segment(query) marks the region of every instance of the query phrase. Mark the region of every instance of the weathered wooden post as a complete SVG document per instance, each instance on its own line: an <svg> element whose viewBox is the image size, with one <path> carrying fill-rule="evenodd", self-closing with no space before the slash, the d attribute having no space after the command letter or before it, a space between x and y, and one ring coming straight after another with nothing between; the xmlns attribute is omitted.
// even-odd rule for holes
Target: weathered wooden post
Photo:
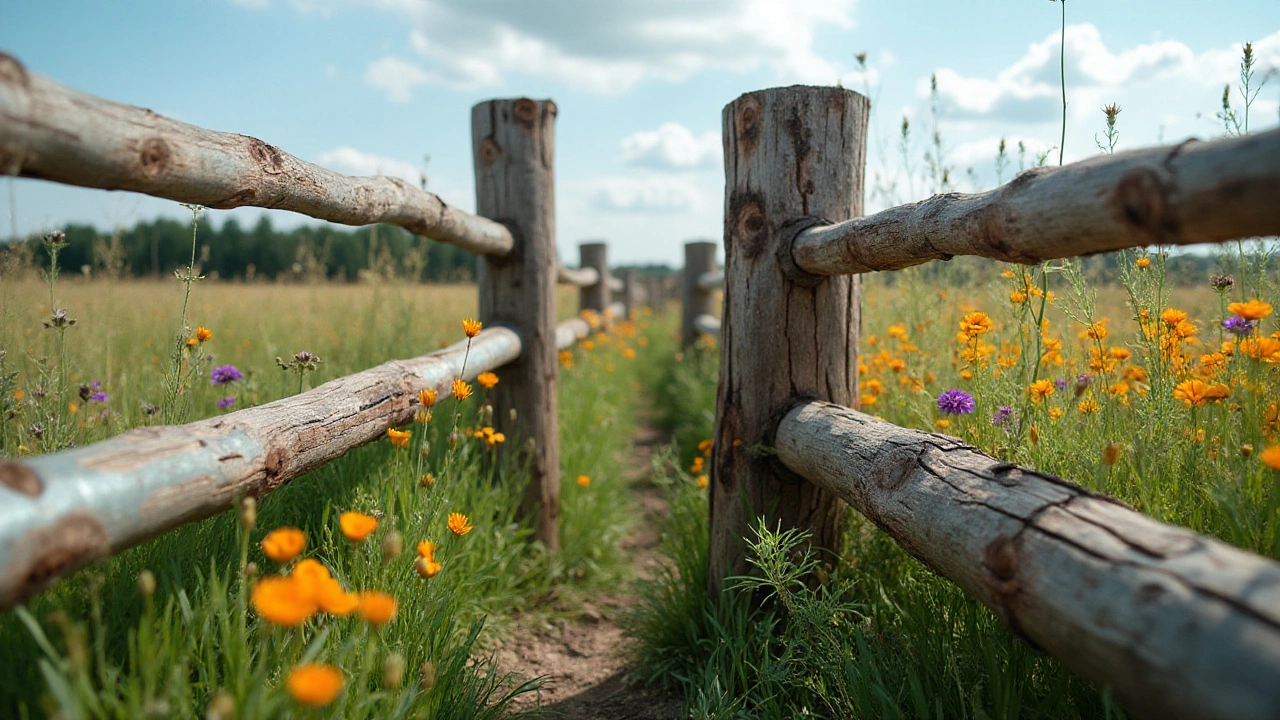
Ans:
<svg viewBox="0 0 1280 720"><path fill-rule="evenodd" d="M639 297L641 293L641 287L637 272L634 268L628 268L620 271L623 287L621 295L621 302L625 305L627 319L631 317L633 311L639 308Z"/></svg>
<svg viewBox="0 0 1280 720"><path fill-rule="evenodd" d="M608 305L611 297L609 287L611 277L608 266L607 257L607 244L603 242L581 243L579 247L581 268L594 268L598 273L599 280L596 284L580 287L580 309L589 309L601 313Z"/></svg>
<svg viewBox="0 0 1280 720"><path fill-rule="evenodd" d="M478 214L507 224L516 242L512 252L502 257L481 256L478 265L479 313L483 323L507 325L519 334L523 346L519 359L502 370L501 381L490 393L495 406L494 423L515 441L508 445L530 469L531 477L520 508L523 515L534 519L535 535L550 550L558 549L559 482L558 399L558 370L555 324L557 268L554 225L554 123L557 111L555 102L524 98L485 101L473 107L472 124Z"/></svg>
<svg viewBox="0 0 1280 720"><path fill-rule="evenodd" d="M702 289L697 282L704 273L715 271L717 246L714 242L706 241L685 242L685 263L682 286L682 318L681 333L682 345L687 347L696 342L701 333L696 327L695 320L699 315L714 315L716 311L714 304L714 293Z"/></svg>
<svg viewBox="0 0 1280 720"><path fill-rule="evenodd" d="M866 97L841 88L794 86L744 94L723 110L723 127L726 168L725 247L726 258L719 383L712 468L708 593L717 598L727 576L746 573L745 546L757 517L764 516L769 526L809 530L814 549L838 550L846 507L836 496L805 481L781 465L773 455L752 450L771 446L778 421L797 399L818 399L856 407L860 284L857 276L815 278L799 270L792 261L791 241L800 230L821 223L844 220L862 213L865 132L869 106ZM686 261L686 296L701 271Z"/></svg>

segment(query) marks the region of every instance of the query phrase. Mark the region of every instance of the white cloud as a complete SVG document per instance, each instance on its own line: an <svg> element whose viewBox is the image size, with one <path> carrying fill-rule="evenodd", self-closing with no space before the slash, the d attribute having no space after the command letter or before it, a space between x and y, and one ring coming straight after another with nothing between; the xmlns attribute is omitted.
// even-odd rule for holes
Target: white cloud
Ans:
<svg viewBox="0 0 1280 720"><path fill-rule="evenodd" d="M1113 52L1104 44L1100 31L1092 23L1067 26L1065 82L1077 113L1094 113L1099 99L1117 90L1174 78L1183 86L1206 87L1232 82L1237 77L1240 47L1217 48L1197 53L1184 43L1167 39ZM1029 46L1024 55L992 77L967 77L950 68L937 70L938 85L946 113L961 117L992 117L1015 122L1039 122L1052 120L1060 110L1059 56L1061 45L1059 33L1055 33ZM1262 71L1280 65L1280 31L1253 44ZM928 96L929 80L923 77L916 86L919 97Z"/></svg>
<svg viewBox="0 0 1280 720"><path fill-rule="evenodd" d="M501 85L512 73L550 80L595 93L616 95L649 78L676 82L706 69L749 70L762 67L771 68L779 82L833 83L840 71L814 52L814 35L819 27L851 28L854 0L811 0L793 5L772 0L618 0L611 2L583 2L576 0L477 2L470 0L305 0L312 11L341 3L372 4L405 15L413 27L409 37L417 62L386 57L371 64L365 80L399 102L408 98L418 84L435 84L466 89Z"/></svg>
<svg viewBox="0 0 1280 720"><path fill-rule="evenodd" d="M686 212L697 207L700 201L700 195L695 185L682 179L665 176L642 177L613 177L599 178L586 183L590 189L590 206L596 210L611 212L653 214L666 214Z"/></svg>
<svg viewBox="0 0 1280 720"><path fill-rule="evenodd" d="M317 163L325 167L345 174L366 176L381 175L400 178L417 187L422 173L414 164L360 151L350 147L343 146L321 153L317 159Z"/></svg>
<svg viewBox="0 0 1280 720"><path fill-rule="evenodd" d="M634 132L620 142L620 160L628 165L674 170L712 169L719 165L722 153L720 132L708 130L696 136L689 128L674 122L662 123L656 130Z"/></svg>

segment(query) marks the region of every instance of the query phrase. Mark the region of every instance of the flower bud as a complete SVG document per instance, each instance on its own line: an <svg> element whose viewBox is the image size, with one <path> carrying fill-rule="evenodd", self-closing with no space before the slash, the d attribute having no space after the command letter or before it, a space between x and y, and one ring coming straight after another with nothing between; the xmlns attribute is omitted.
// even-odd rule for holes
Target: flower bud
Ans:
<svg viewBox="0 0 1280 720"><path fill-rule="evenodd" d="M251 584L256 581L259 573L259 568L255 562L249 562L245 565L243 573L246 583Z"/></svg>
<svg viewBox="0 0 1280 720"><path fill-rule="evenodd" d="M436 667L431 661L425 661L421 668L421 683L424 691L430 691L434 686L436 682Z"/></svg>
<svg viewBox="0 0 1280 720"><path fill-rule="evenodd" d="M422 475L420 479L420 485L426 488L430 488L434 486L436 482L434 475L429 472Z"/></svg>
<svg viewBox="0 0 1280 720"><path fill-rule="evenodd" d="M246 496L240 499L239 510L239 522L241 526L245 531L252 531L256 525L256 499L251 496Z"/></svg>
<svg viewBox="0 0 1280 720"><path fill-rule="evenodd" d="M227 690L221 690L212 697L207 707L205 716L207 720L234 720L235 712L235 699Z"/></svg>
<svg viewBox="0 0 1280 720"><path fill-rule="evenodd" d="M393 690L398 688L402 685L405 666L405 657L399 653L391 653L384 661L382 681L382 688L389 690Z"/></svg>
<svg viewBox="0 0 1280 720"><path fill-rule="evenodd" d="M493 421L493 406L490 404L486 404L481 407L479 415L479 423L483 426L491 426Z"/></svg>
<svg viewBox="0 0 1280 720"><path fill-rule="evenodd" d="M1120 446L1115 442L1109 444L1104 448L1102 460L1105 465L1113 465L1118 461L1120 453Z"/></svg>
<svg viewBox="0 0 1280 720"><path fill-rule="evenodd" d="M1245 444L1241 446L1240 450L1242 457L1249 458L1252 454L1254 449L1252 444Z"/></svg>
<svg viewBox="0 0 1280 720"><path fill-rule="evenodd" d="M514 408L510 408L508 413L510 421L515 422L518 416L517 409L513 407Z"/></svg>
<svg viewBox="0 0 1280 720"><path fill-rule="evenodd" d="M448 440L450 448L455 448L462 442L463 438L462 434L459 430L455 430L450 433Z"/></svg>
<svg viewBox="0 0 1280 720"><path fill-rule="evenodd" d="M149 570L143 570L137 575L136 582L137 588L141 595L148 598L154 595L156 588L156 579L153 573Z"/></svg>
<svg viewBox="0 0 1280 720"><path fill-rule="evenodd" d="M401 554L403 547L403 536L397 531L392 530L383 538L382 547L382 553L385 560L391 560L397 557Z"/></svg>

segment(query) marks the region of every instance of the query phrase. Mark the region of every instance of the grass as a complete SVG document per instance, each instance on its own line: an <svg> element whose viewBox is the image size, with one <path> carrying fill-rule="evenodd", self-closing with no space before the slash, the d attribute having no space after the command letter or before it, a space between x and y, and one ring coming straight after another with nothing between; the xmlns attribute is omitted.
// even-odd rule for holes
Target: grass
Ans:
<svg viewBox="0 0 1280 720"><path fill-rule="evenodd" d="M490 658L510 614L559 610L630 576L617 547L633 516L616 458L625 454L633 432L637 366L644 362L647 320L619 324L565 357L561 387L562 474L561 550L545 553L515 513L528 474L469 432L450 450L452 406L442 403L428 424L412 424L408 448L381 442L359 449L263 498L248 529L234 511L188 525L80 573L17 611L0 617L0 715L8 717L499 717L514 696L535 684L500 673ZM308 386L394 358L419 355L460 337L459 319L475 312L472 286L391 286L194 284L186 329L180 334L181 283L66 280L65 274L52 291L33 279L6 277L0 297L0 347L7 350L3 452L19 454L90 442L160 419L143 411L144 403L160 404L168 378L171 341L208 326L213 336L183 357L181 402L184 419L212 415L220 398L234 393L239 407L272 400ZM384 591L395 598L395 619L380 627L356 613L345 617L320 613L299 627L273 627L250 600L254 578L290 572L302 558L277 566L258 546L268 531L296 527L308 538L303 557L320 561L346 591ZM340 667L344 690L330 705L315 711L300 706L284 688L291 669L306 662ZM355 511L377 518L379 528L365 541L351 542L339 531L338 514ZM426 580L415 571L415 548L423 539L438 543L439 573ZM316 373L300 378L275 366L303 349L323 358ZM464 430L480 427L485 391L478 387L476 396L460 404L458 425ZM61 306L79 322L65 329L65 350L40 322ZM220 388L208 381L211 366L234 364L245 378ZM452 512L466 513L474 529L460 536L445 528ZM106 402L81 399L77 386L97 380ZM65 434L50 433L52 422L65 423ZM43 438L31 429L44 422Z"/></svg>

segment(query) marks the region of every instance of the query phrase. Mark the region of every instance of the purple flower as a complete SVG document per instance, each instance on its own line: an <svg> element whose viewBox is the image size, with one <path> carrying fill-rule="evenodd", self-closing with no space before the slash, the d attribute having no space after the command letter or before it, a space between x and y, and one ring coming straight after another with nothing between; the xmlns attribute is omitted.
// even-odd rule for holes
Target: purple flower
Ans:
<svg viewBox="0 0 1280 720"><path fill-rule="evenodd" d="M1258 325L1258 321L1254 320L1250 320L1236 316L1233 316L1221 322L1223 329L1238 336L1244 337L1252 334Z"/></svg>
<svg viewBox="0 0 1280 720"><path fill-rule="evenodd" d="M1054 381L1054 385L1058 391L1065 391L1068 385L1068 380L1065 378L1059 378Z"/></svg>
<svg viewBox="0 0 1280 720"><path fill-rule="evenodd" d="M960 389L954 389L941 393L937 399L937 406L940 411L947 414L967 414L973 412L976 406L975 401L972 395Z"/></svg>
<svg viewBox="0 0 1280 720"><path fill-rule="evenodd" d="M101 387L101 381L95 380L89 383L89 387L94 390L99 390Z"/></svg>
<svg viewBox="0 0 1280 720"><path fill-rule="evenodd" d="M1000 406L992 418L992 425L1000 425L1007 424L1011 420L1013 413L1012 407L1008 406Z"/></svg>
<svg viewBox="0 0 1280 720"><path fill-rule="evenodd" d="M225 365L213 368L211 372L211 379L213 384L218 385L224 385L229 384L244 377L238 369L231 365Z"/></svg>
<svg viewBox="0 0 1280 720"><path fill-rule="evenodd" d="M1077 375L1075 383L1075 394L1077 397L1081 395L1086 391L1093 380L1093 376L1089 374L1081 374Z"/></svg>
<svg viewBox="0 0 1280 720"><path fill-rule="evenodd" d="M223 411L230 410L234 405L236 400L235 396L228 396L220 399L217 403L218 409Z"/></svg>
<svg viewBox="0 0 1280 720"><path fill-rule="evenodd" d="M109 401L109 395L104 392L96 392L91 394L88 398L89 401L100 403L105 403Z"/></svg>

